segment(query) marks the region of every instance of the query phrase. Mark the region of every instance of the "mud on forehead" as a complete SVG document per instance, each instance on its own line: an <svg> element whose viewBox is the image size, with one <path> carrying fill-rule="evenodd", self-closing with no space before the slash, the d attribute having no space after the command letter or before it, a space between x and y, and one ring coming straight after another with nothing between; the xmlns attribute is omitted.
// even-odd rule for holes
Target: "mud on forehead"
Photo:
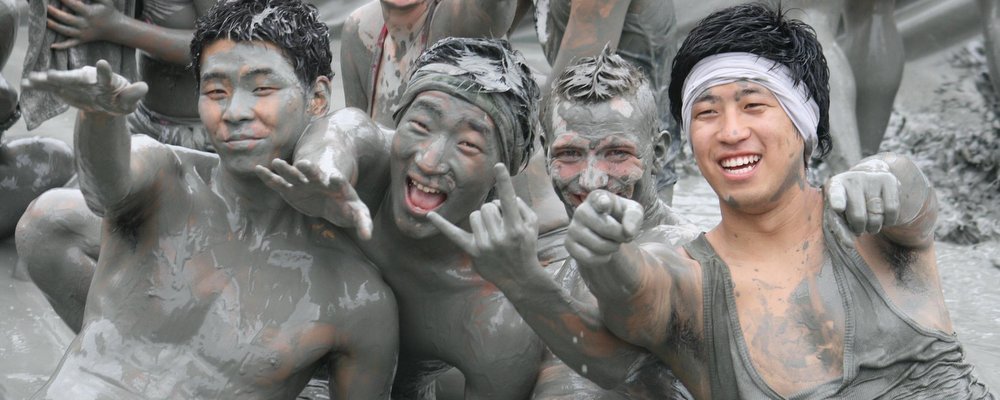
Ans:
<svg viewBox="0 0 1000 400"><path fill-rule="evenodd" d="M560 126L588 137L598 137L610 134L632 134L637 135L640 142L650 143L654 134L658 131L658 119L654 112L655 108L641 106L638 99L631 96L617 96L607 101L588 104L584 104L558 99L555 104L556 112L552 114L552 134L559 134L558 130Z"/></svg>

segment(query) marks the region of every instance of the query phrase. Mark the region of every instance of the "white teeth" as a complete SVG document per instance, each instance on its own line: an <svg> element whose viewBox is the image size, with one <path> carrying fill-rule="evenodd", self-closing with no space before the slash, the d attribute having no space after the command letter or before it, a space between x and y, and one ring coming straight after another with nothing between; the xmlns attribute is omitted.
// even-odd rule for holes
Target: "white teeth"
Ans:
<svg viewBox="0 0 1000 400"><path fill-rule="evenodd" d="M414 182L414 184L418 190L425 192L425 193L434 194L440 193L440 190L435 189L419 184L421 183Z"/></svg>
<svg viewBox="0 0 1000 400"><path fill-rule="evenodd" d="M761 159L761 155L752 155L748 156L743 156L726 159L721 162L721 165L726 168L732 168L739 167L753 163L757 162Z"/></svg>

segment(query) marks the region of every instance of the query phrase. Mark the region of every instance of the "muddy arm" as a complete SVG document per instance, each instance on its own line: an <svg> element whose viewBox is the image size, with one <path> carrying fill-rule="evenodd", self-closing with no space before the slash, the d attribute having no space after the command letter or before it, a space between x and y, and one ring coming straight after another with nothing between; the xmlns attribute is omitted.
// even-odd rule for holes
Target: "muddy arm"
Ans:
<svg viewBox="0 0 1000 400"><path fill-rule="evenodd" d="M347 107L353 107L368 112L370 94L367 92L371 77L360 71L367 71L373 55L365 45L360 36L360 11L355 11L346 21L342 30L341 53L341 75L344 88L345 103Z"/></svg>
<svg viewBox="0 0 1000 400"><path fill-rule="evenodd" d="M890 172L895 176L901 189L898 221L894 224L887 224L881 232L882 236L890 242L906 248L924 248L933 244L934 240L934 229L938 215L936 195L927 178L913 162L907 157L890 153L880 153L869 158L883 160L889 167Z"/></svg>
<svg viewBox="0 0 1000 400"><path fill-rule="evenodd" d="M667 243L657 242L637 243L634 239L638 233L643 216L643 209L638 203L601 190L590 193L585 201L576 210L567 232L566 249L580 267L581 276L598 302L603 321L611 332L628 342L655 352L668 340L667 333L674 307L678 271L690 267L689 260L684 260Z"/></svg>
<svg viewBox="0 0 1000 400"><path fill-rule="evenodd" d="M627 11L632 0L573 0L571 4L570 16L546 87L550 87L553 82L562 72L566 68L581 58L597 56L607 45L614 49L618 46L624 24Z"/></svg>
<svg viewBox="0 0 1000 400"><path fill-rule="evenodd" d="M96 0L92 2L86 2L82 0L62 0L68 9L62 10L51 5L48 6L48 28L70 38L65 41L53 44L53 48L63 49L94 41L106 41L142 50L154 57L167 62L184 65L190 63L190 43L194 31L190 30L166 28L140 21L125 15L114 7L112 0Z"/></svg>
<svg viewBox="0 0 1000 400"><path fill-rule="evenodd" d="M126 126L125 115L133 111L147 90L145 83L129 83L125 78L111 72L110 64L103 60L98 62L97 66L68 71L33 72L21 85L54 93L79 110L74 139L80 186L90 208L99 215L121 209L127 198L152 186L157 174L152 173L161 171L171 159L167 157L147 157L151 152L137 152L141 157L133 157L131 150L132 141Z"/></svg>

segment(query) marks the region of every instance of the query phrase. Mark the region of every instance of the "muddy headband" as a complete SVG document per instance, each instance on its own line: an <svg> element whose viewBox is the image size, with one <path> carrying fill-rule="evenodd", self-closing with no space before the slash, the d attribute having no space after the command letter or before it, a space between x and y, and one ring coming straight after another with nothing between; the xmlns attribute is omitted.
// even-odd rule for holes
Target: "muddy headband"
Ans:
<svg viewBox="0 0 1000 400"><path fill-rule="evenodd" d="M513 106L496 95L511 89L505 87L497 88L484 87L475 81L462 77L469 72L455 66L446 64L428 64L414 72L407 86L393 115L394 121L398 126L404 112L419 94L426 91L440 91L474 104L491 117L496 128L502 153L501 158L512 176L518 173L527 161L531 143L524 143L531 137L529 132L522 132L522 125L517 123L517 114ZM529 151L521 151L517 149L526 149Z"/></svg>
<svg viewBox="0 0 1000 400"><path fill-rule="evenodd" d="M771 60L754 54L736 52L713 55L700 60L691 70L684 82L682 101L682 131L685 137L689 137L693 100L712 87L744 80L759 84L772 92L805 142L804 151L807 161L818 145L817 130L820 114L819 107L815 100L809 96L808 90L805 84L795 85L787 67Z"/></svg>

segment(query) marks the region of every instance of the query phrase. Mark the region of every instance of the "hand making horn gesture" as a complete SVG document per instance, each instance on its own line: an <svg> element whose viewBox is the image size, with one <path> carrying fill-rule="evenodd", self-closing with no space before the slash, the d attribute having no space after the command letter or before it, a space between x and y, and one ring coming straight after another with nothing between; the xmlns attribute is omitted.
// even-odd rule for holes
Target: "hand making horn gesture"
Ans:
<svg viewBox="0 0 1000 400"><path fill-rule="evenodd" d="M472 257L474 269L485 279L499 286L529 276L524 269L535 267L540 269L537 259L536 243L537 239L537 217L527 204L515 195L507 167L501 162L494 166L496 192L499 197L499 201L488 202L470 215L469 220L472 232L465 231L434 212L427 213L428 219L447 237Z"/></svg>
<svg viewBox="0 0 1000 400"><path fill-rule="evenodd" d="M826 196L831 210L837 214L833 230L845 244L853 245L855 237L864 233L877 234L882 228L896 225L899 216L900 204L900 182L890 171L889 165L885 161L878 159L871 159L859 164L850 170L832 177L826 189Z"/></svg>
<svg viewBox="0 0 1000 400"><path fill-rule="evenodd" d="M345 228L355 227L359 237L364 240L370 239L372 234L372 222L368 208L359 197L350 181L336 168L329 167L325 170L307 160L296 161L293 165L281 159L274 159L271 164L272 170L260 165L255 167L256 174L268 187L277 192L293 207L307 216L323 218L338 226Z"/></svg>
<svg viewBox="0 0 1000 400"><path fill-rule="evenodd" d="M582 267L606 265L623 243L627 243L635 239L641 227L644 214L642 206L637 202L613 194L604 190L596 190L588 194L587 198L576 209L568 229L565 245L567 251Z"/></svg>
<svg viewBox="0 0 1000 400"><path fill-rule="evenodd" d="M50 92L60 97L68 104L85 112L97 112L115 115L125 115L134 111L137 107L139 100L143 98L148 90L146 83L142 82L131 83L125 78L113 72L107 61L99 60L94 68L89 66L79 69L64 71L51 70L46 72L31 72L28 77L22 81L22 88L30 88Z"/></svg>

